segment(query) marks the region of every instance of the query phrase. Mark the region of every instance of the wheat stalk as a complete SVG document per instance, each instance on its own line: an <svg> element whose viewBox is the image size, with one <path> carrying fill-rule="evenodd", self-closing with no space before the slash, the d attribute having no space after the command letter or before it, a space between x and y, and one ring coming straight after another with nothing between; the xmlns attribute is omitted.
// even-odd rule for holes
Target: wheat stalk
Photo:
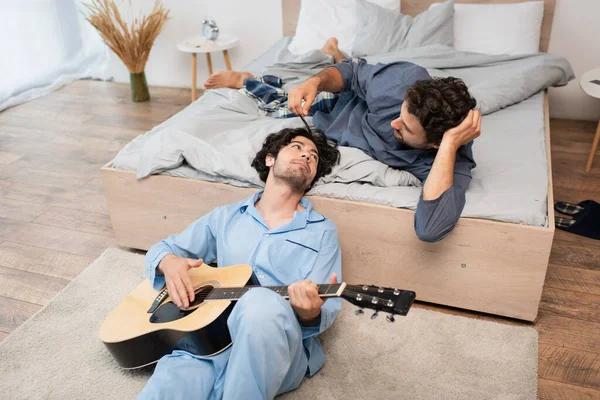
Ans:
<svg viewBox="0 0 600 400"><path fill-rule="evenodd" d="M100 34L106 44L123 62L131 73L143 73L155 39L159 34L164 24L169 18L169 10L164 9L160 0L156 0L151 13L147 16L143 15L133 19L130 25L125 22L113 0L93 0L88 4L83 4L89 11L88 15L84 14L87 20Z"/></svg>

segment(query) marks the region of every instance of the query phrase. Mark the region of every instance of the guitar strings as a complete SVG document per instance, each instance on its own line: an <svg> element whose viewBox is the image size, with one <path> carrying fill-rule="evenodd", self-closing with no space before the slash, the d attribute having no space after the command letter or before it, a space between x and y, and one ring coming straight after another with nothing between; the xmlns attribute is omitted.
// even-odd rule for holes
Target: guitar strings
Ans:
<svg viewBox="0 0 600 400"><path fill-rule="evenodd" d="M214 292L211 291L209 292L202 292L195 296L195 300L198 299L204 300L207 297L212 293ZM248 290L253 288L254 287L262 287L260 286L254 286L252 287L248 287L248 289L244 288L244 290L232 290L233 294L236 295L241 295L245 294ZM287 295L287 286L285 292L283 291L272 290L276 292L280 294L285 293L284 296ZM226 294L227 290L226 292L221 294ZM215 298L216 301L219 298Z"/></svg>
<svg viewBox="0 0 600 400"><path fill-rule="evenodd" d="M214 288L207 292L203 291L196 295L194 301L196 301L199 299L202 301L206 299L214 290L226 292L230 290L236 295L242 295L246 293L249 289L255 288L264 287L259 285L253 285L236 288ZM274 286L270 287L268 286L264 288L268 288L282 295L281 291L273 290L272 287L281 288L285 288L285 292L284 296L287 295L288 286ZM336 290L339 290L339 286L342 284L328 284L318 285L319 289L323 286L328 286L327 291L336 285L338 286ZM219 298L215 298L215 300L219 300Z"/></svg>

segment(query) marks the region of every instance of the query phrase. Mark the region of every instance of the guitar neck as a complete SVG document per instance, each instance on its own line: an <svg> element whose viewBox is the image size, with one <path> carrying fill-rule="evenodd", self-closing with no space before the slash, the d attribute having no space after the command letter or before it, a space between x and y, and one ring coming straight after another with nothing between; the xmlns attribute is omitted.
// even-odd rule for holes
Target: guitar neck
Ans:
<svg viewBox="0 0 600 400"><path fill-rule="evenodd" d="M269 289L279 294L284 298L288 298L288 286L255 286L233 287L219 287L213 288L203 301L220 300L228 300L235 301L242 297L248 290L260 287ZM318 293L321 298L336 297L340 297L347 283L337 283L335 284L323 284L317 285Z"/></svg>

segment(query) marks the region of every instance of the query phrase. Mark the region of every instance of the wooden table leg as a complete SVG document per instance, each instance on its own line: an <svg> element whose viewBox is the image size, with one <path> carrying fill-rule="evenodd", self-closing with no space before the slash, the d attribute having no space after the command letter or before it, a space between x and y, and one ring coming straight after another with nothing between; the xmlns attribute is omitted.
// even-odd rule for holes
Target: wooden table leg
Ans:
<svg viewBox="0 0 600 400"><path fill-rule="evenodd" d="M597 128L595 136L593 142L591 151L589 155L585 171L589 172L592 166L594 158L598 145L600 141L600 123L599 121Z"/></svg>
<svg viewBox="0 0 600 400"><path fill-rule="evenodd" d="M197 57L196 53L192 53L192 92L191 94L192 102L196 100L197 90Z"/></svg>
<svg viewBox="0 0 600 400"><path fill-rule="evenodd" d="M213 74L212 63L211 57L210 53L206 53L206 59L208 70L209 76Z"/></svg>
<svg viewBox="0 0 600 400"><path fill-rule="evenodd" d="M228 52L228 50L223 50L223 53L226 65L228 71L231 71L232 69Z"/></svg>

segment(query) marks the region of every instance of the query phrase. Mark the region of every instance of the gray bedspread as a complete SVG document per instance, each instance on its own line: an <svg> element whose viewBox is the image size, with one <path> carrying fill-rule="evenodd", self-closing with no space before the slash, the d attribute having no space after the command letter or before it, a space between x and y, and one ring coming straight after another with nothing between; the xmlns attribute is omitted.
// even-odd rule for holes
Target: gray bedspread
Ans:
<svg viewBox="0 0 600 400"><path fill-rule="evenodd" d="M569 63L562 57L543 53L519 56L494 56L460 52L445 46L429 46L369 57L371 63L404 60L416 63L426 68L432 76L454 76L464 79L484 115L482 122L482 136L475 142L473 150L478 167L473 170L473 180L467 192L467 202L462 216L485 218L539 226L546 224L547 164L545 154L543 99L540 91L550 86L564 85L574 76ZM157 173L228 183L239 186L261 187L262 183L250 163L266 135L284 128L304 126L298 118L279 120L259 116L255 102L235 89L209 90L198 100L176 115L130 143L116 156L113 167L137 171L138 179ZM329 176L320 180L309 194L364 201L415 209L422 184L410 173L389 168L357 149L341 147L341 162ZM331 58L317 51L296 57L287 51L290 38L284 38L244 69L257 74L266 73L283 77L288 90L331 63Z"/></svg>

